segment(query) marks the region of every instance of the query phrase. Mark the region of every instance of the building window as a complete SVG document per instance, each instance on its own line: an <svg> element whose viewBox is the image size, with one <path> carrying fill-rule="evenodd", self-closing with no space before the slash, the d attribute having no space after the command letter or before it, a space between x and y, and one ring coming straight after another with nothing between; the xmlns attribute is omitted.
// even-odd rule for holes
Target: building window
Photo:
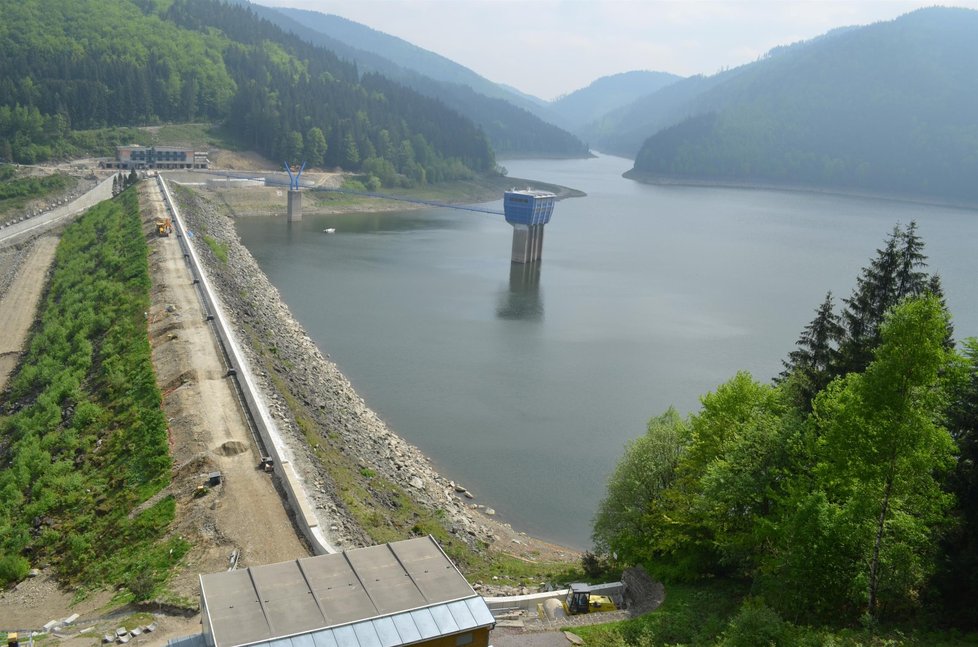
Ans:
<svg viewBox="0 0 978 647"><path fill-rule="evenodd" d="M455 642L456 647L467 645L473 643L474 637L472 631L467 633L458 635Z"/></svg>

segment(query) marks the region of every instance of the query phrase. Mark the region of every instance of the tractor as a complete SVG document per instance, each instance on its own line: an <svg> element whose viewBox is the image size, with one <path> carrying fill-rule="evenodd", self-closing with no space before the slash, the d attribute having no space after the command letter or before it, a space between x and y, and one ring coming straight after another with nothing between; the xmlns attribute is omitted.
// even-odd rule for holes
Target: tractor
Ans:
<svg viewBox="0 0 978 647"><path fill-rule="evenodd" d="M563 604L564 611L568 615L597 612L614 611L618 608L609 596L594 593L594 587L581 583L572 583Z"/></svg>
<svg viewBox="0 0 978 647"><path fill-rule="evenodd" d="M170 216L156 218L155 223L157 234L159 236L169 236L172 231L172 222Z"/></svg>

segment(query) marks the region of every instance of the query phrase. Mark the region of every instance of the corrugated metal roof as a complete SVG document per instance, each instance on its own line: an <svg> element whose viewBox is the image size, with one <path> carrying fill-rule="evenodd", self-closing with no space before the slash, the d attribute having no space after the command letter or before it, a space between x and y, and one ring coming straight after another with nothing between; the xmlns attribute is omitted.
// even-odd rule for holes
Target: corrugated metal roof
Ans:
<svg viewBox="0 0 978 647"><path fill-rule="evenodd" d="M493 625L494 619L483 599L477 595L432 537L426 537L247 569L201 576L202 603L209 617L212 636L217 647L256 645L271 647L392 647Z"/></svg>
<svg viewBox="0 0 978 647"><path fill-rule="evenodd" d="M171 639L167 641L167 647L207 647L203 634L197 634Z"/></svg>

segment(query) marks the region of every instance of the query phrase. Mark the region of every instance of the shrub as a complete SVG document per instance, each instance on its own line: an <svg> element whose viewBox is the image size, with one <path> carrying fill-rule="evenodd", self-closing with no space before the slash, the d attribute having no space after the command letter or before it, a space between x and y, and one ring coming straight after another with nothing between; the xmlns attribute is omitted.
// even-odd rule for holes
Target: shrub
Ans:
<svg viewBox="0 0 978 647"><path fill-rule="evenodd" d="M28 561L19 555L6 555L0 559L0 585L4 586L22 580L28 573L30 566Z"/></svg>
<svg viewBox="0 0 978 647"><path fill-rule="evenodd" d="M759 598L747 598L744 602L739 611L730 622L727 629L724 633L720 644L724 647L752 647L785 645L787 628L785 623L775 611L769 607Z"/></svg>

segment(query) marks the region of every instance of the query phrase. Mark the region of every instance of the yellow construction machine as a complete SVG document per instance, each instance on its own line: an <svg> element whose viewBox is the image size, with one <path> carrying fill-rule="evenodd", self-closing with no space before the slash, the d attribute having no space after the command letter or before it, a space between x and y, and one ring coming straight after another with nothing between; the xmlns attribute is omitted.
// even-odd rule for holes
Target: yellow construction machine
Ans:
<svg viewBox="0 0 978 647"><path fill-rule="evenodd" d="M571 584L566 597L563 601L563 607L566 615L610 611L616 611L617 607L612 599L608 596L596 593L591 585L580 583Z"/></svg>
<svg viewBox="0 0 978 647"><path fill-rule="evenodd" d="M155 218L155 224L158 236L169 236L172 231L172 222L169 216Z"/></svg>

